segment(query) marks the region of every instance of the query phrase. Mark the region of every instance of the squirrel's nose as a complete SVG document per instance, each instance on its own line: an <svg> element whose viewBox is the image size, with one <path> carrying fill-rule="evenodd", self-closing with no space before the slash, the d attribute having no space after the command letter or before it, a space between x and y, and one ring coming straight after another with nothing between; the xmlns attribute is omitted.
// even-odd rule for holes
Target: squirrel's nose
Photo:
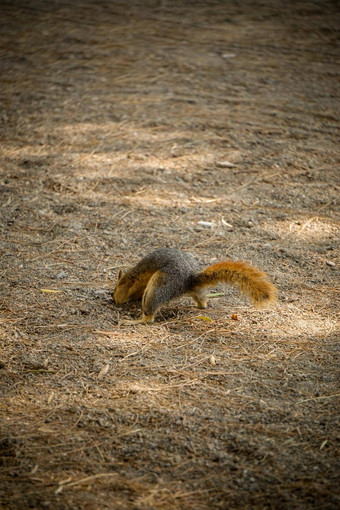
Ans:
<svg viewBox="0 0 340 510"><path fill-rule="evenodd" d="M118 290L115 290L113 293L113 299L115 303L116 304L118 305L126 303L128 300L126 296L120 295Z"/></svg>

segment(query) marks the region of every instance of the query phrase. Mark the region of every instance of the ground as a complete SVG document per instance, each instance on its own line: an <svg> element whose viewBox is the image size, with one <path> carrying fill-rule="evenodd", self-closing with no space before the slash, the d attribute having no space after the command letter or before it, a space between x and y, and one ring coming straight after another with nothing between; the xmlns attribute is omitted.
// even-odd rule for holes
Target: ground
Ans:
<svg viewBox="0 0 340 510"><path fill-rule="evenodd" d="M0 508L5 509L258 509L334 509L339 507L339 388L338 384L339 230L339 152L337 3L333 1L207 1L3 0L1 7L0 147L1 167L1 347ZM280 291L278 305L259 311L233 289L217 286L206 310L198 310L187 297L163 307L154 325L123 326L119 319L140 317L140 303L116 307L111 299L119 268L126 269L148 252L160 246L177 247L193 253L204 266L227 259L246 260L268 272Z"/></svg>

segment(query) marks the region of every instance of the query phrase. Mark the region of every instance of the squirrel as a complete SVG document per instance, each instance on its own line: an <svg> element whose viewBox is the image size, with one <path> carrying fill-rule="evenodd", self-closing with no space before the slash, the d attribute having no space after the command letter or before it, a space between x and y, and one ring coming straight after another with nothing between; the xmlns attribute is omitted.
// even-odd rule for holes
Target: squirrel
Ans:
<svg viewBox="0 0 340 510"><path fill-rule="evenodd" d="M142 299L142 306L143 314L141 319L120 321L125 324L152 323L159 309L174 299L186 294L192 297L200 308L207 308L207 303L204 288L222 282L237 286L242 292L250 297L255 305L263 305L277 301L277 289L270 281L267 274L246 262L240 261L227 261L216 263L202 270L192 254L173 248L161 248L147 255L125 273L120 269L117 284L113 294L114 301L117 305Z"/></svg>

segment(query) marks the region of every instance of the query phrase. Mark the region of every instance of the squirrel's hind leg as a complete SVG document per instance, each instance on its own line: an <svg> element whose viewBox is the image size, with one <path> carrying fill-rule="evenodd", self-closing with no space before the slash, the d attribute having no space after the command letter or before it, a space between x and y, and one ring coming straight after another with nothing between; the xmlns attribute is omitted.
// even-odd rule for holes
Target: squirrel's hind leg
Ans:
<svg viewBox="0 0 340 510"><path fill-rule="evenodd" d="M199 308L203 309L207 307L207 301L205 293L202 289L198 289L196 290L189 293L191 294L189 294L195 301L198 307Z"/></svg>

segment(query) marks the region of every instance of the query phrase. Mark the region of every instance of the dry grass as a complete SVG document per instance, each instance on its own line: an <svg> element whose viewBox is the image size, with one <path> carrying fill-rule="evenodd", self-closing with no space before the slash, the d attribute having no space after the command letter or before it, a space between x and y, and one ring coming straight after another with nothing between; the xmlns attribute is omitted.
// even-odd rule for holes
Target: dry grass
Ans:
<svg viewBox="0 0 340 510"><path fill-rule="evenodd" d="M1 361L0 508L109 509L304 508L331 509L339 506L338 422L339 418L338 353L339 260L338 141L335 5L331 2L295 3L284 9L279 2L130 2L90 1L47 3L36 0L32 2L3 2L0 41L2 58L0 123L1 129L1 254L2 316L0 324ZM217 288L226 294L211 300L203 314L186 298L163 309L153 326L120 327L119 318L140 316L140 304L116 308L110 298L119 268L127 268L151 249L171 245L193 252L206 265L228 258L247 260L269 272L280 289L279 304L270 310L258 311L231 289Z"/></svg>

